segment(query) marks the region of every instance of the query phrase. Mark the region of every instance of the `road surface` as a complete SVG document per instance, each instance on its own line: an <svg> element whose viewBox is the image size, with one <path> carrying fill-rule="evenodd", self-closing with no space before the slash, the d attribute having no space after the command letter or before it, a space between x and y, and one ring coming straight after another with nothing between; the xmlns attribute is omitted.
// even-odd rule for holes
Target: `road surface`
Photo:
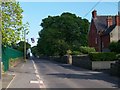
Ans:
<svg viewBox="0 0 120 90"><path fill-rule="evenodd" d="M33 59L37 68L40 78L42 79L44 83L46 88L114 88L118 87L118 80L119 82L118 78L113 77L108 75L101 72L98 72L84 69L77 67L75 67L71 65L66 64L62 64L51 61L39 59Z"/></svg>

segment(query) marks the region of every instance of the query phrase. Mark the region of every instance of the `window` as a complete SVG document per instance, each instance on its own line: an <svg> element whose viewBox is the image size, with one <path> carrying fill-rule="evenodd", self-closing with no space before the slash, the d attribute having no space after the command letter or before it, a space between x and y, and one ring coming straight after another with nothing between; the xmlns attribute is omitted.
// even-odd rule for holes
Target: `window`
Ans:
<svg viewBox="0 0 120 90"><path fill-rule="evenodd" d="M110 33L110 37L113 37L113 33Z"/></svg>

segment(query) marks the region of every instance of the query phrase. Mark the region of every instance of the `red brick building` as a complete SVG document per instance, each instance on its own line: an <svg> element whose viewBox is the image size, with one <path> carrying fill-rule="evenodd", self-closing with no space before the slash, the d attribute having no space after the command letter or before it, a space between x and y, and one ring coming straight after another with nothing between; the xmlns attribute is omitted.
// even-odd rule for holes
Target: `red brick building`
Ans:
<svg viewBox="0 0 120 90"><path fill-rule="evenodd" d="M108 47L110 43L111 42L120 40L120 15L112 16L107 16L97 15L97 11L95 9L92 13L92 18L90 26L90 28L88 36L88 42L90 47L94 47L96 50L97 51L108 51Z"/></svg>

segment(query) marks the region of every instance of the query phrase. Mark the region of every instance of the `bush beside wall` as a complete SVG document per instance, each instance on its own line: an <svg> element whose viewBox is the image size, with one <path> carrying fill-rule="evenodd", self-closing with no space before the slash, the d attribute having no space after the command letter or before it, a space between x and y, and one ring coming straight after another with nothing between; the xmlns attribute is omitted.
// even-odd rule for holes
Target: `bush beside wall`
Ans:
<svg viewBox="0 0 120 90"><path fill-rule="evenodd" d="M92 61L115 61L116 59L116 54L112 52L96 52L92 53L89 53L89 56Z"/></svg>
<svg viewBox="0 0 120 90"><path fill-rule="evenodd" d="M88 54L92 52L96 52L95 49L96 48L88 47L81 46L80 48L80 52L82 52L84 54Z"/></svg>

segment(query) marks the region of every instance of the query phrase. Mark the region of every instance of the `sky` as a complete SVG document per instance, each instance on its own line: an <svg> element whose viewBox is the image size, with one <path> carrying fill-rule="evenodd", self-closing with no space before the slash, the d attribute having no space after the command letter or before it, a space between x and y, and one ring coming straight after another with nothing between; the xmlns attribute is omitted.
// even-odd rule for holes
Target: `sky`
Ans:
<svg viewBox="0 0 120 90"><path fill-rule="evenodd" d="M30 32L27 36L28 42L32 45L30 46L35 46L37 43L37 38L39 38L38 32L43 28L40 25L42 21L42 19L43 19L49 16L53 16L60 15L64 12L69 12L75 14L80 17L88 19L90 22L91 18L91 13L93 10L97 10L97 14L100 15L116 15L118 12L118 2L100 2L100 0L97 1L99 2L26 2L20 1L20 4L23 10L24 10L23 15L23 23L29 22L30 26ZM34 38L35 39L35 43L31 43L30 38Z"/></svg>

